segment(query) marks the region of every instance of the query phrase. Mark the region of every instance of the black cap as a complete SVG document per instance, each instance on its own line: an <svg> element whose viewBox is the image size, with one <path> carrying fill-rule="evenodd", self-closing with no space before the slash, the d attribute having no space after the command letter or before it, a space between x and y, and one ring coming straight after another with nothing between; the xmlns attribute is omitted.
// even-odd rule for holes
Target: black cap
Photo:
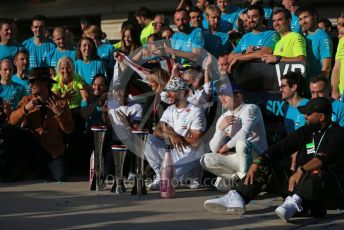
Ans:
<svg viewBox="0 0 344 230"><path fill-rule="evenodd" d="M54 83L56 83L56 81L52 79L51 80L49 68L45 67L35 67L31 69L28 76L24 78L30 81L50 81Z"/></svg>
<svg viewBox="0 0 344 230"><path fill-rule="evenodd" d="M328 99L324 97L317 97L319 98L310 99L312 100L308 101L306 105L297 107L301 114L310 115L314 112L316 112L330 115L331 113L332 115L332 108L331 101Z"/></svg>

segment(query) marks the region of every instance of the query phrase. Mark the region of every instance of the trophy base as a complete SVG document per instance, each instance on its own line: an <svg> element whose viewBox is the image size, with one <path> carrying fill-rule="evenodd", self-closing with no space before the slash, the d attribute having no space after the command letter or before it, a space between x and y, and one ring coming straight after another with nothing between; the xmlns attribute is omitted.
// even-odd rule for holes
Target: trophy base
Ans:
<svg viewBox="0 0 344 230"><path fill-rule="evenodd" d="M115 181L111 190L111 192L117 194L121 194L126 192L126 188L125 188L123 180L118 180L120 181Z"/></svg>
<svg viewBox="0 0 344 230"><path fill-rule="evenodd" d="M135 183L132 189L131 194L132 195L136 195L140 196L141 195L145 195L147 194L147 190L144 182L142 179L137 179L136 177L135 182Z"/></svg>

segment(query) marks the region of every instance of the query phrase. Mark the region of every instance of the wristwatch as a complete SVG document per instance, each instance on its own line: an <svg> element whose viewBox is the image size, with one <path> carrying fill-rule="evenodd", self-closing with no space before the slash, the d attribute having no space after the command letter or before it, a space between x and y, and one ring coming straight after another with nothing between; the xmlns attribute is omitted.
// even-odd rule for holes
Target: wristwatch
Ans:
<svg viewBox="0 0 344 230"><path fill-rule="evenodd" d="M303 171L301 172L305 174L306 173L307 173L303 166L301 166L296 170L299 171Z"/></svg>

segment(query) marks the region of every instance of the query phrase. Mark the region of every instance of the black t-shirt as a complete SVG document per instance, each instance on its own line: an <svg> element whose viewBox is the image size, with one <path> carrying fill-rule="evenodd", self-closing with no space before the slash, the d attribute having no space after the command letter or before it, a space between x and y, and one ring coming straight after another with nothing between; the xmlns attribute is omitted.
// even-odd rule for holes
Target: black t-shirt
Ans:
<svg viewBox="0 0 344 230"><path fill-rule="evenodd" d="M262 155L270 163L276 162L286 156L298 152L296 163L297 167L303 165L315 157L322 161L324 170L330 169L330 170L338 175L344 176L344 128L340 127L337 123L332 123L331 125L321 130L314 132L311 126L307 125L304 126L287 136L284 140L266 150Z"/></svg>

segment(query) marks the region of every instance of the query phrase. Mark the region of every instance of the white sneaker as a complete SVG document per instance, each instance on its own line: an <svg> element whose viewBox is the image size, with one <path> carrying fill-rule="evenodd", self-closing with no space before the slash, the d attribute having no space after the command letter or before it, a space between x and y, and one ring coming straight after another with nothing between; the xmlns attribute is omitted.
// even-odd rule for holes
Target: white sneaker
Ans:
<svg viewBox="0 0 344 230"><path fill-rule="evenodd" d="M128 180L135 180L136 176L134 173L130 172L129 172L128 176Z"/></svg>
<svg viewBox="0 0 344 230"><path fill-rule="evenodd" d="M278 217L286 222L292 217L293 217L296 212L300 212L303 210L301 206L302 199L299 196L295 194L291 197L292 196L288 196L285 200L285 202L276 209L275 212L278 216Z"/></svg>
<svg viewBox="0 0 344 230"><path fill-rule="evenodd" d="M197 189L201 187L200 183L198 179L192 179L190 184L187 186L191 189Z"/></svg>
<svg viewBox="0 0 344 230"><path fill-rule="evenodd" d="M230 190L227 194L217 199L213 199L205 201L204 206L208 211L218 213L222 213L236 215L241 215L245 213L245 202L241 195L234 190Z"/></svg>
<svg viewBox="0 0 344 230"><path fill-rule="evenodd" d="M148 185L148 189L152 191L155 190L159 190L160 188L160 177L156 177L152 183Z"/></svg>

